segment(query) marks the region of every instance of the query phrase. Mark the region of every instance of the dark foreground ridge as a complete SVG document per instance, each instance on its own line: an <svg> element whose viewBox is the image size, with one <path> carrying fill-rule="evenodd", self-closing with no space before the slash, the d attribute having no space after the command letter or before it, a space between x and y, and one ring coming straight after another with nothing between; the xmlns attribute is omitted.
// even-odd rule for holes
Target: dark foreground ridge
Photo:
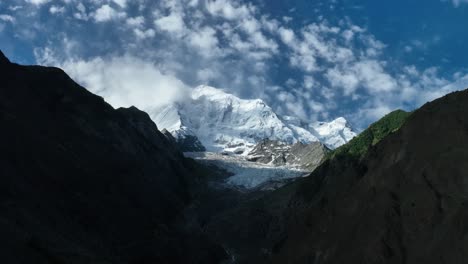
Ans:
<svg viewBox="0 0 468 264"><path fill-rule="evenodd" d="M224 250L211 242L199 232L186 228L190 217L182 215L182 209L192 200L191 187L197 184L197 176L193 172L193 164L184 158L173 144L160 133L147 114L133 107L115 110L101 98L88 92L73 81L61 69L35 66L20 66L12 63L0 52L0 182L0 263L218 263L224 256Z"/></svg>
<svg viewBox="0 0 468 264"><path fill-rule="evenodd" d="M410 115L399 130L390 134L368 150L361 161L351 164L344 163L339 160L330 160L300 184L293 199L295 205L290 208L293 213L280 248L273 258L275 263L307 263L308 259L315 263L389 263L415 264L419 263L434 264L444 263L461 264L468 261L468 90L455 92L427 104Z"/></svg>
<svg viewBox="0 0 468 264"><path fill-rule="evenodd" d="M9 59L3 54L4 53L0 51L0 65L6 65L10 63Z"/></svg>

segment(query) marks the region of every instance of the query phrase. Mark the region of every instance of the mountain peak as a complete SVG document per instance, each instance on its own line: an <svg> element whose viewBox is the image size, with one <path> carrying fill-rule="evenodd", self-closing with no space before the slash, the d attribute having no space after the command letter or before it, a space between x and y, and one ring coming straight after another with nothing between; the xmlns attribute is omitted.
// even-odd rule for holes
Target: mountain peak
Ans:
<svg viewBox="0 0 468 264"><path fill-rule="evenodd" d="M209 98L218 99L236 98L235 96L220 89L210 86L205 85L201 85L192 90L192 98L196 99L204 96Z"/></svg>
<svg viewBox="0 0 468 264"><path fill-rule="evenodd" d="M10 63L9 59L5 56L1 50L0 51L0 65L8 64Z"/></svg>
<svg viewBox="0 0 468 264"><path fill-rule="evenodd" d="M151 115L160 129L168 129L177 140L184 140L189 136L199 139L201 143L208 151L215 152L242 153L247 155L258 142L266 139L275 140L290 144L298 142L307 143L320 141L328 147L333 149L349 141L356 134L346 125L347 121L343 118L339 118L329 123L310 124L295 117L279 117L270 106L260 99L242 99L217 88L201 85L192 90L191 99L178 105L170 105L154 110Z"/></svg>
<svg viewBox="0 0 468 264"><path fill-rule="evenodd" d="M332 121L333 122L339 124L347 125L345 124L347 124L347 120L343 117L339 117Z"/></svg>
<svg viewBox="0 0 468 264"><path fill-rule="evenodd" d="M205 93L218 94L228 94L225 92L221 89L206 85L200 85L195 88L196 92L197 91Z"/></svg>

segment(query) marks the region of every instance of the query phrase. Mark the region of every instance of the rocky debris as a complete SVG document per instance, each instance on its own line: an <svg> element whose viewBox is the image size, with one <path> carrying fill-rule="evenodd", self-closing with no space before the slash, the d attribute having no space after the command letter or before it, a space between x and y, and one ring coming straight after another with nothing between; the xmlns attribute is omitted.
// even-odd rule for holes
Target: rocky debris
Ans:
<svg viewBox="0 0 468 264"><path fill-rule="evenodd" d="M262 141L254 147L254 149L248 154L247 158L249 161L275 165L276 166L284 166L286 165L293 166L312 171L321 164L326 154L329 150L324 145L319 142L314 142L307 144L299 142L294 144L290 144L275 140L267 140Z"/></svg>
<svg viewBox="0 0 468 264"><path fill-rule="evenodd" d="M222 185L226 188L232 188L241 190L247 192L254 192L260 190L273 190L278 188L295 179L306 176L310 172L290 166L277 166L255 162L249 162L244 157L235 155L224 155L221 153L199 152L194 152L192 153L185 153L185 155L192 158L201 163L216 167L225 171L226 178L222 180Z"/></svg>

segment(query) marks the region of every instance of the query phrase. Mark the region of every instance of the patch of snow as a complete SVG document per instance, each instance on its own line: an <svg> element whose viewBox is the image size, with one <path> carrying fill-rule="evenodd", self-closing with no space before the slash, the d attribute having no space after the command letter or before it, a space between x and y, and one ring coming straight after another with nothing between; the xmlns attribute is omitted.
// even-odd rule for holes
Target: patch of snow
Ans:
<svg viewBox="0 0 468 264"><path fill-rule="evenodd" d="M311 124L311 129L313 129L317 132L319 140L323 143L328 147L332 149L335 149L344 144L348 142L357 135L352 131L347 122L342 116L328 123L324 122L318 122L314 124Z"/></svg>

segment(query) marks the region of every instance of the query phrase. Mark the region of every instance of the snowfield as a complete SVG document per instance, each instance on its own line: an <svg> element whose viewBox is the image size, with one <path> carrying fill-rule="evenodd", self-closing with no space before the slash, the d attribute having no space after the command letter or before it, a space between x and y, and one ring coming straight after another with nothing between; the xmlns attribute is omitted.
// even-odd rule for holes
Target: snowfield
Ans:
<svg viewBox="0 0 468 264"><path fill-rule="evenodd" d="M247 155L257 143L264 139L277 140L290 144L298 142L307 143L320 141L330 149L334 149L346 143L356 135L349 126L344 118L340 117L330 122L323 122L307 123L295 117L277 115L263 100L258 99L246 100L227 93L219 89L208 86L200 86L192 90L190 98L185 101L164 106L148 111L151 117L160 130L166 129L177 139L189 135L197 137L206 149L211 152L226 152L241 155Z"/></svg>
<svg viewBox="0 0 468 264"><path fill-rule="evenodd" d="M252 189L260 189L264 190L275 189L281 186L289 180L307 176L311 173L291 166L276 166L247 161L243 156L233 156L223 155L219 153L207 152L190 152L188 153L184 153L185 156L206 164L214 165L227 171L233 175L226 179L224 183L226 187Z"/></svg>

